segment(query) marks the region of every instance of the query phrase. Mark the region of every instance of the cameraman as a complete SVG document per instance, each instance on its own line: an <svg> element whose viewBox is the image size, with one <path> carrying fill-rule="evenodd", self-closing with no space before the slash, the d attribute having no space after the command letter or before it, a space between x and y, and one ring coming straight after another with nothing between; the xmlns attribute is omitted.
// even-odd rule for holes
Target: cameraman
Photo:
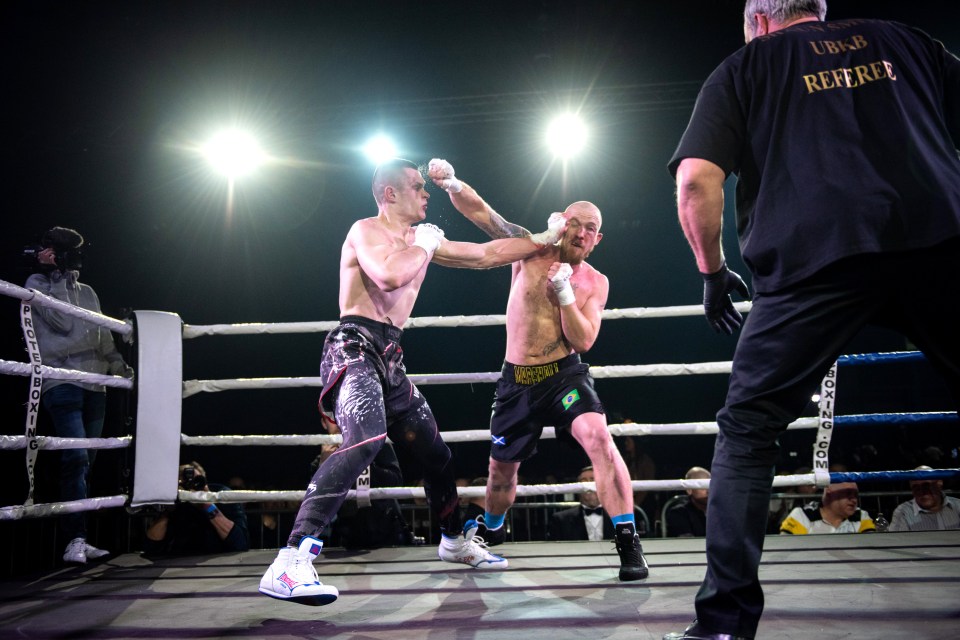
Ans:
<svg viewBox="0 0 960 640"><path fill-rule="evenodd" d="M161 513L147 528L144 543L144 555L149 556L206 554L249 550L249 538L247 520L242 504L228 503L218 506L212 503L177 503L171 510ZM179 488L188 491L219 491L229 489L224 485L208 484L205 469L195 461L180 466Z"/></svg>
<svg viewBox="0 0 960 640"><path fill-rule="evenodd" d="M133 373L117 350L111 332L107 329L42 306L33 306L33 320L43 364L51 367L132 377ZM99 300L93 288L78 281L82 258L81 248L85 240L76 230L55 226L42 236L41 245L25 255L33 258L30 267L33 272L26 280L25 287L94 312L101 312ZM41 388L43 406L49 412L56 435L62 438L100 438L103 429L106 403L106 388L102 385L76 381L44 379ZM60 500L67 501L86 499L89 494L89 475L96 453L95 449L65 449L60 454ZM79 512L62 515L60 522L67 545L63 558L68 563L85 564L87 560L101 558L109 553L87 543L86 514Z"/></svg>

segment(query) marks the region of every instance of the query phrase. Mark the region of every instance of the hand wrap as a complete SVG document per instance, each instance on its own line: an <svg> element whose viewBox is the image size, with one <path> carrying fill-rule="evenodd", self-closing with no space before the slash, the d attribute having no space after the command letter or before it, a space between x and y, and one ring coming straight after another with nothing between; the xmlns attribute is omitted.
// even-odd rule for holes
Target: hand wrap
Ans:
<svg viewBox="0 0 960 640"><path fill-rule="evenodd" d="M444 233L438 226L428 223L423 223L415 227L415 238L413 246L418 246L424 249L427 253L428 261L432 259L433 255L444 239Z"/></svg>
<svg viewBox="0 0 960 640"><path fill-rule="evenodd" d="M546 231L537 233L530 236L531 241L541 246L547 246L556 244L561 237L566 227L567 221L562 213L554 212L549 216Z"/></svg>
<svg viewBox="0 0 960 640"><path fill-rule="evenodd" d="M567 263L561 263L557 272L550 280L561 306L566 306L575 302L575 295L572 287L569 281L572 274L572 267Z"/></svg>
<svg viewBox="0 0 960 640"><path fill-rule="evenodd" d="M439 186L447 192L459 193L462 189L462 183L454 177L455 173L454 169L450 163L443 159L435 158L429 162L428 169L428 175L433 179L439 181Z"/></svg>

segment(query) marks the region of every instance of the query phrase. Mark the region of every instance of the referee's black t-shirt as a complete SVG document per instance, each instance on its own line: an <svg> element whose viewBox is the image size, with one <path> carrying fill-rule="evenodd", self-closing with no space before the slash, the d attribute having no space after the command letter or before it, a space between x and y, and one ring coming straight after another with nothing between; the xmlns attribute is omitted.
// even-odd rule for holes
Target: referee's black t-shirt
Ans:
<svg viewBox="0 0 960 640"><path fill-rule="evenodd" d="M840 258L860 253L924 248L960 234L960 61L923 32L901 24L874 20L800 23L756 39L726 59L711 75L702 88L687 129L668 167L673 175L683 157L704 158L737 175L737 224L743 258L752 272L755 289L768 292L800 280Z"/></svg>

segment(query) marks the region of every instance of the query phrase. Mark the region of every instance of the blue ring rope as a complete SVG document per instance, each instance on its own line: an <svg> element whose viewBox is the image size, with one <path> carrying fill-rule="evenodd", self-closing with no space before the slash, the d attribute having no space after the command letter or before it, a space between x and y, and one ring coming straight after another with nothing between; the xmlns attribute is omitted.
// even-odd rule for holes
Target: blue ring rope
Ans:
<svg viewBox="0 0 960 640"><path fill-rule="evenodd" d="M868 414L856 414L837 416L833 419L836 425L893 424L921 424L958 422L958 412L914 412L912 413L890 413Z"/></svg>
<svg viewBox="0 0 960 640"><path fill-rule="evenodd" d="M919 470L897 471L849 472L830 472L831 483L850 482L857 482L869 480L898 481L948 479L960 476L960 469L952 469Z"/></svg>
<svg viewBox="0 0 960 640"><path fill-rule="evenodd" d="M840 356L837 360L838 364L843 365L852 365L867 364L885 362L909 362L925 360L926 359L923 353L919 351L909 351L905 352L885 352L862 354L852 354Z"/></svg>

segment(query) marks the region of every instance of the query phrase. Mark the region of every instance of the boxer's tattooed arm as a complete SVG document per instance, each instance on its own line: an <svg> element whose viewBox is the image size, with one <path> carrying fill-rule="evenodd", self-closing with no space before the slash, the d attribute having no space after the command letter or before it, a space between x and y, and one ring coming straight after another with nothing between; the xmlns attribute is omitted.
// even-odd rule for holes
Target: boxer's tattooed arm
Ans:
<svg viewBox="0 0 960 640"><path fill-rule="evenodd" d="M507 221L497 213L491 212L488 221L477 225L493 239L508 238L526 238L531 236L530 232L521 226Z"/></svg>

